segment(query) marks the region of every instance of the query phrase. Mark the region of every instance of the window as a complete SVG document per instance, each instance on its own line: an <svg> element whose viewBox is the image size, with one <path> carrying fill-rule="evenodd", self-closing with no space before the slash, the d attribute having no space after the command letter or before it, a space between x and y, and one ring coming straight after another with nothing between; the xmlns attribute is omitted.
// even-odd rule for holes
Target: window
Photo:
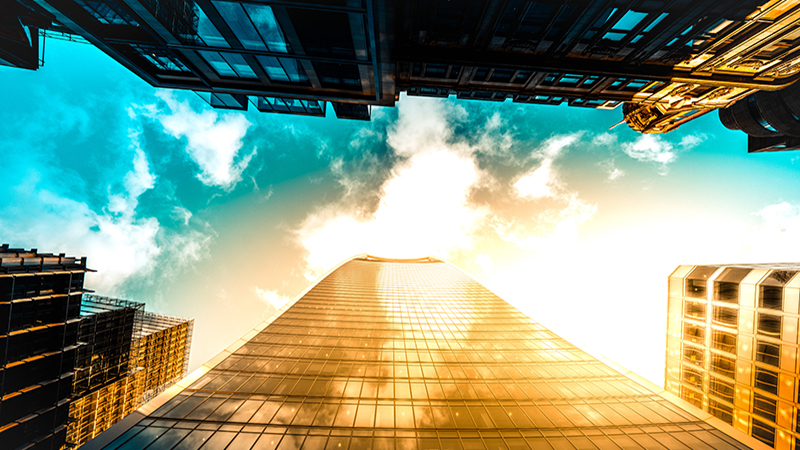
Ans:
<svg viewBox="0 0 800 450"><path fill-rule="evenodd" d="M198 50L198 54L222 77L243 78L248 78L255 79L257 77L242 55L233 53L225 53L202 50Z"/></svg>
<svg viewBox="0 0 800 450"><path fill-rule="evenodd" d="M778 310L782 310L783 304L783 288L780 286L767 286L764 285L760 286L759 307Z"/></svg>
<svg viewBox="0 0 800 450"><path fill-rule="evenodd" d="M319 78L320 82L323 87L362 91L360 75L357 65L349 64L343 64L314 61L313 64L314 69Z"/></svg>
<svg viewBox="0 0 800 450"><path fill-rule="evenodd" d="M665 18L668 16L668 13L662 13L662 14L648 25L648 26L644 28L643 32L647 33L648 32L650 31L656 26Z"/></svg>
<svg viewBox="0 0 800 450"><path fill-rule="evenodd" d="M703 267L701 266L694 269L686 279L685 291L684 296L694 298L706 298L707 296L706 290L707 280L716 270L716 268L710 267ZM613 83L612 86L618 86L628 80L621 78Z"/></svg>
<svg viewBox="0 0 800 450"><path fill-rule="evenodd" d="M770 393L777 395L778 373L776 372L759 367L756 367L755 378L755 387Z"/></svg>
<svg viewBox="0 0 800 450"><path fill-rule="evenodd" d="M733 408L717 401L718 400L709 399L709 412L716 417L731 425L732 425L733 421Z"/></svg>
<svg viewBox="0 0 800 450"><path fill-rule="evenodd" d="M705 328L690 324L684 324L684 340L686 340L702 345L705 343Z"/></svg>
<svg viewBox="0 0 800 450"><path fill-rule="evenodd" d="M302 67L299 60L288 58L280 58L268 56L259 55L255 56L268 76L273 81L286 82L308 84L308 78L305 71Z"/></svg>
<svg viewBox="0 0 800 450"><path fill-rule="evenodd" d="M702 349L698 349L690 346L684 346L684 351L683 356L684 360L701 366L703 365L704 356L704 352Z"/></svg>
<svg viewBox="0 0 800 450"><path fill-rule="evenodd" d="M290 49L271 8L265 5L231 3L233 2L211 1L241 43L246 49L259 50L281 53L288 53Z"/></svg>
<svg viewBox="0 0 800 450"><path fill-rule="evenodd" d="M155 67L160 70L167 71L186 72L190 72L190 69L175 55L171 51L167 49L152 46L136 44L130 44L130 46L138 55L146 60Z"/></svg>
<svg viewBox="0 0 800 450"><path fill-rule="evenodd" d="M765 363L779 368L780 346L778 345L758 340L756 347L756 361Z"/></svg>
<svg viewBox="0 0 800 450"><path fill-rule="evenodd" d="M703 386L703 376L701 372L697 370L689 369L691 368L684 367L683 369L682 380L690 385L702 390Z"/></svg>
<svg viewBox="0 0 800 450"><path fill-rule="evenodd" d="M704 303L694 301L686 300L684 307L684 313L685 317L701 320L705 319L706 315L706 311L707 305Z"/></svg>
<svg viewBox="0 0 800 450"><path fill-rule="evenodd" d="M699 408L702 408L702 394L699 393L687 387L682 385L680 388L681 395L680 396L682 399L694 405Z"/></svg>
<svg viewBox="0 0 800 450"><path fill-rule="evenodd" d="M760 416L775 423L777 406L776 405L776 400L767 397L758 393L754 393L753 398L753 414Z"/></svg>
<svg viewBox="0 0 800 450"><path fill-rule="evenodd" d="M775 431L774 427L766 424L754 418L753 421L752 432L752 436L765 443L769 445L774 447L774 443Z"/></svg>
<svg viewBox="0 0 800 450"><path fill-rule="evenodd" d="M109 2L93 0L75 0L80 5L90 14L101 23L111 25L118 25L139 26L138 22L122 7L114 2Z"/></svg>
<svg viewBox="0 0 800 450"><path fill-rule="evenodd" d="M223 36L221 35L216 27L199 5L195 4L194 10L198 21L197 30L197 39L201 44L212 47L224 47L229 48L230 46Z"/></svg>
<svg viewBox="0 0 800 450"><path fill-rule="evenodd" d="M712 347L716 349L724 351L730 353L736 353L736 346L737 338L734 334L722 331L714 330L712 336Z"/></svg>
<svg viewBox="0 0 800 450"><path fill-rule="evenodd" d="M634 28L646 17L647 17L647 13L637 12L629 10L623 16L612 28L614 30L630 31Z"/></svg>
<svg viewBox="0 0 800 450"><path fill-rule="evenodd" d="M730 357L713 354L712 353L711 370L721 375L728 377L732 379L735 377L735 359Z"/></svg>
<svg viewBox="0 0 800 450"><path fill-rule="evenodd" d="M759 307L778 310L782 310L783 306L783 288L797 273L797 271L777 270L773 270L769 275L762 283L759 290Z"/></svg>
<svg viewBox="0 0 800 450"><path fill-rule="evenodd" d="M738 303L739 283L723 282L715 282L714 300L723 301L731 303Z"/></svg>
<svg viewBox="0 0 800 450"><path fill-rule="evenodd" d="M730 403L734 403L734 395L735 391L733 382L726 381L716 377L712 376L710 380L710 393Z"/></svg>
<svg viewBox="0 0 800 450"><path fill-rule="evenodd" d="M768 336L779 338L781 330L781 316L759 313L758 316L758 333Z"/></svg>
<svg viewBox="0 0 800 450"><path fill-rule="evenodd" d="M738 310L732 308L717 306L713 306L713 322L718 324L723 325L734 327L738 326Z"/></svg>

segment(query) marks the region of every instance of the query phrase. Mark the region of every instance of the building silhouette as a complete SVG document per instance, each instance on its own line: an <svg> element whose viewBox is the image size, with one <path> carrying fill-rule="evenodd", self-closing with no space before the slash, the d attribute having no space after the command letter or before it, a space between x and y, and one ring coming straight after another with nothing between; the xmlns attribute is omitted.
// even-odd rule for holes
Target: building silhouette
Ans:
<svg viewBox="0 0 800 450"><path fill-rule="evenodd" d="M262 324L181 382L89 443L83 449L300 449L488 449L642 448L701 449L769 448L703 412L656 387L583 352L513 308L457 268L437 259L391 260L362 255L344 262Z"/></svg>
<svg viewBox="0 0 800 450"><path fill-rule="evenodd" d="M800 264L755 264L747 265L679 266L669 278L669 309L665 389L740 430L778 449L795 449L800 435L800 394L798 390L798 313L800 294Z"/></svg>
<svg viewBox="0 0 800 450"><path fill-rule="evenodd" d="M144 311L144 304L86 294L83 285L87 259L15 248L4 244L0 246L0 450L56 450L80 446L159 394L185 376L187 371L193 321Z"/></svg>
<svg viewBox="0 0 800 450"><path fill-rule="evenodd" d="M154 86L195 91L215 108L245 110L251 104L263 112L324 116L329 101L339 118L369 120L371 106L393 106L403 91L410 95L572 106L623 110L624 121L635 130L647 133L667 132L703 114L739 103L747 110L747 95L784 89L800 77L800 0L697 0L693 1L631 0L538 1L522 0L334 0L328 1L132 0L14 0L0 6L0 64L29 68L38 67L38 28L78 34ZM780 94L796 100L768 111L734 111L735 121L723 114L725 126L750 134L749 151L792 149L798 145L799 89Z"/></svg>
<svg viewBox="0 0 800 450"><path fill-rule="evenodd" d="M67 421L80 324L81 320L79 315L84 276L87 271L86 258L75 258L59 254L39 253L36 249L28 250L12 248L5 244L0 247L0 447L11 449L23 448L41 450L57 450L65 442Z"/></svg>
<svg viewBox="0 0 800 450"><path fill-rule="evenodd" d="M145 304L85 294L81 306L82 319L78 339L80 345L76 363L72 400L69 406L69 420L66 442L73 447L80 446L105 430L171 386L186 375L191 345L193 321L144 311Z"/></svg>

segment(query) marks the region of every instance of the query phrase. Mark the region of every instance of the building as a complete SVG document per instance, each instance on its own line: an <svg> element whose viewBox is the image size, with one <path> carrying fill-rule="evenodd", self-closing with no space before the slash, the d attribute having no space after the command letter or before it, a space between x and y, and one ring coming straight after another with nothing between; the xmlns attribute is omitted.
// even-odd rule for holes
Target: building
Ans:
<svg viewBox="0 0 800 450"><path fill-rule="evenodd" d="M798 310L800 301L800 264L754 264L748 265L679 266L669 278L669 305L665 389L776 449L800 449L800 392L798 388Z"/></svg>
<svg viewBox="0 0 800 450"><path fill-rule="evenodd" d="M144 304L122 300L85 294L81 306L82 319L78 338L80 345L76 364L72 400L69 406L69 420L66 442L72 446L80 446L107 429L185 376L188 367L193 321L144 311Z"/></svg>
<svg viewBox="0 0 800 450"><path fill-rule="evenodd" d="M329 101L339 118L369 120L372 106L393 106L403 91L410 95L557 105L610 109L622 107L624 121L635 130L647 133L667 132L710 111L727 108L754 93L784 89L800 78L800 0L586 0L573 2L517 0L451 0L443 3L420 0L257 1L237 0L18 0L0 8L0 63L28 68L36 65L38 28L80 35L155 87L195 90L214 107L243 110L251 104L263 112L324 116ZM788 101L789 108L770 108L760 113L762 120L748 112L733 111L737 121L723 119L724 124L752 135L749 151L796 148L799 111ZM800 100L798 90L781 94Z"/></svg>
<svg viewBox="0 0 800 450"><path fill-rule="evenodd" d="M87 271L86 259L13 248L4 243L0 248L0 447L6 449L57 450L65 443L67 419L74 377L74 370L80 323L80 307L84 276Z"/></svg>
<svg viewBox="0 0 800 450"><path fill-rule="evenodd" d="M763 444L654 386L578 349L510 306L457 268L437 259L393 260L361 255L343 263L251 332L175 386L83 447L91 449L280 449L530 449L615 448L726 449L768 448Z"/></svg>

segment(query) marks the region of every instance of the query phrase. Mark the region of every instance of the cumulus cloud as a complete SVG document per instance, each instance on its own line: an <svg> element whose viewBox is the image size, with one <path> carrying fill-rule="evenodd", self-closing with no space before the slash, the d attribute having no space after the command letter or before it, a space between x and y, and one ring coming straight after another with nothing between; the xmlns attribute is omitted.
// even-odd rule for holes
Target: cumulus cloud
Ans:
<svg viewBox="0 0 800 450"><path fill-rule="evenodd" d="M259 300L266 304L271 306L277 310L282 307L291 300L289 297L282 295L275 291L270 290L262 289L257 286L253 286L253 290Z"/></svg>
<svg viewBox="0 0 800 450"><path fill-rule="evenodd" d="M300 227L297 236L308 253L307 260L311 270L307 275L311 280L345 258L358 253L368 253L381 256L402 257L417 257L431 255L446 257L452 252L472 247L472 234L485 213L482 209L471 206L468 202L469 189L479 178L473 161L446 151L437 151L419 155L397 170L383 186L381 200L374 214L366 216L356 208L343 211L340 204L333 204L309 216ZM449 169L442 173L442 167Z"/></svg>
<svg viewBox="0 0 800 450"><path fill-rule="evenodd" d="M355 165L340 158L332 160L330 171L343 188L340 198L319 208L305 219L296 230L297 242L306 250L307 278L313 279L345 258L361 253L403 258L432 255L450 259L463 256L491 271L491 264L483 245L498 238L517 248L532 249L548 238L565 239L574 237L579 226L595 213L596 207L585 202L559 180L556 162L570 146L581 138L582 133L552 137L524 156L510 160L509 170L523 170L520 165L535 166L518 176L504 177L482 169L478 159L489 154L493 158L517 145L499 115L488 116L476 129L461 105L432 99L414 99L399 105L398 120L387 128L386 141L393 152L392 166L378 188L374 207L361 195L352 194L366 191L367 181L378 178L374 172L377 161L365 159L362 165ZM457 134L456 130L462 125L475 133Z"/></svg>
<svg viewBox="0 0 800 450"><path fill-rule="evenodd" d="M152 105L140 106L139 110L160 123L165 132L176 138L187 138L186 153L198 166L200 170L196 177L204 184L230 190L242 179L242 174L256 152L256 147L249 151L242 151L243 139L248 129L252 125L243 114L231 113L220 114L214 110L208 109L198 113L192 109L186 101L181 102L175 99L169 91L160 91L157 95L167 104L169 111L161 111Z"/></svg>
<svg viewBox="0 0 800 450"><path fill-rule="evenodd" d="M697 146L705 139L705 135L685 135L676 146L660 135L646 134L642 134L636 138L633 142L626 142L621 144L621 148L628 156L641 162L648 162L655 163L659 168L660 175L666 175L668 170L668 165L676 160L680 151L685 151ZM598 137L600 143L614 144L615 140Z"/></svg>
<svg viewBox="0 0 800 450"><path fill-rule="evenodd" d="M140 195L153 186L155 176L150 173L146 157L138 146L138 142L133 142L133 168L123 177L125 187L123 191L110 194L106 208L101 213L94 210L85 202L69 198L44 186L46 179L40 170L30 169L26 181L13 187L16 202L3 210L3 216L14 220L0 220L0 227L6 239L16 242L31 243L39 249L68 252L76 256L89 256L88 265L99 272L88 275L86 287L106 293L112 293L126 280L136 274L148 273L152 269L153 261L162 251L156 241L160 226L155 218L137 218L134 213Z"/></svg>

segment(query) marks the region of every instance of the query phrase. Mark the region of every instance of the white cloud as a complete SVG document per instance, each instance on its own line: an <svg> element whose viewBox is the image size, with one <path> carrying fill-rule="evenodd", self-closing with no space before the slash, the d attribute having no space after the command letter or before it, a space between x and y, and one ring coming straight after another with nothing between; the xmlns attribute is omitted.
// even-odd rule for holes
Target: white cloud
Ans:
<svg viewBox="0 0 800 450"><path fill-rule="evenodd" d="M556 190L560 189L560 184L558 180L557 174L553 166L554 161L565 151L565 148L573 144L583 133L579 132L573 134L556 136L549 138L538 150L533 153L533 157L541 160L539 166L518 177L513 186L520 197L531 200L543 197L549 197L557 195Z"/></svg>
<svg viewBox="0 0 800 450"><path fill-rule="evenodd" d="M277 310L282 307L291 300L289 297L279 294L275 291L268 290L264 289L254 286L253 290L258 298L264 303L271 306Z"/></svg>
<svg viewBox="0 0 800 450"><path fill-rule="evenodd" d="M152 106L139 107L147 116L158 121L167 133L177 138L185 137L187 141L186 151L189 156L199 167L198 179L206 185L219 187L226 190L232 189L242 178L242 173L256 152L256 147L248 153L242 151L243 139L247 130L252 124L241 113L225 113L221 115L210 109L199 113L194 111L187 102L178 102L169 91L160 91L157 95L165 101L170 110L169 112L158 111Z"/></svg>
<svg viewBox="0 0 800 450"><path fill-rule="evenodd" d="M172 210L171 217L175 220L183 223L184 225L188 225L193 215L193 213L187 209L181 206L174 206Z"/></svg>
<svg viewBox="0 0 800 450"><path fill-rule="evenodd" d="M597 164L606 171L607 175L607 182L613 182L619 179L625 175L624 171L616 166L614 159L602 161Z"/></svg>
<svg viewBox="0 0 800 450"><path fill-rule="evenodd" d="M494 267L491 257L488 254L484 253L476 256L475 262L483 271L488 273L493 271Z"/></svg>
<svg viewBox="0 0 800 450"><path fill-rule="evenodd" d="M556 182L551 160L546 160L541 163L539 167L523 175L515 182L513 186L516 190L518 195L527 199L534 199L542 197L548 197L553 195L552 185Z"/></svg>
<svg viewBox="0 0 800 450"><path fill-rule="evenodd" d="M663 137L659 135L647 134L641 134L635 141L623 143L621 145L622 150L630 157L642 162L651 162L657 164L661 175L666 175L668 166L677 159L679 151L686 151L697 146L705 139L705 135L687 135L681 138L677 148ZM599 143L607 142L610 145L615 143L615 140L601 139L599 137L595 140Z"/></svg>
<svg viewBox="0 0 800 450"><path fill-rule="evenodd" d="M677 157L672 144L661 137L661 136L649 134L641 134L633 143L622 143L622 150L630 157L643 162L654 162L661 165L663 169L668 164L674 161Z"/></svg>
<svg viewBox="0 0 800 450"><path fill-rule="evenodd" d="M87 276L86 287L111 295L126 280L134 275L145 274L151 271L156 258L162 251L156 240L160 227L156 218L137 218L134 213L140 195L153 186L155 178L149 171L146 158L134 138L133 167L124 177L125 191L109 194L107 208L101 213L95 212L84 202L71 199L41 186L43 179L39 172L31 170L25 182L13 187L16 203L4 211L3 216L15 218L10 221L0 220L0 231L9 242L27 243L41 249L68 253L74 256L88 256L88 266L98 271Z"/></svg>
<svg viewBox="0 0 800 450"><path fill-rule="evenodd" d="M472 233L486 212L467 203L470 188L478 179L478 172L473 161L444 150L417 155L395 172L382 188L382 197L375 213L366 218L358 209L342 210L342 205L334 204L309 216L300 227L298 238L308 252L307 261L311 271L306 275L312 279L342 260L357 253L367 253L383 256L407 258L435 255L444 257L460 249L469 249L472 245Z"/></svg>

